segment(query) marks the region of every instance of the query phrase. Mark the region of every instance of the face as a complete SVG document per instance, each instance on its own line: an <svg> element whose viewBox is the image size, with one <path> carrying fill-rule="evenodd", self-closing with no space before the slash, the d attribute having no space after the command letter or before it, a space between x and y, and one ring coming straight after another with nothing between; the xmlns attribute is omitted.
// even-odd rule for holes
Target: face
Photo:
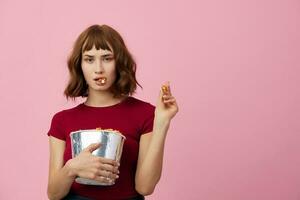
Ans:
<svg viewBox="0 0 300 200"><path fill-rule="evenodd" d="M115 61L113 52L106 50L101 49L97 50L94 45L91 50L83 52L82 55L82 62L81 64L84 77L89 87L89 90L98 91L108 91L108 89L112 86L116 79L116 72Z"/></svg>

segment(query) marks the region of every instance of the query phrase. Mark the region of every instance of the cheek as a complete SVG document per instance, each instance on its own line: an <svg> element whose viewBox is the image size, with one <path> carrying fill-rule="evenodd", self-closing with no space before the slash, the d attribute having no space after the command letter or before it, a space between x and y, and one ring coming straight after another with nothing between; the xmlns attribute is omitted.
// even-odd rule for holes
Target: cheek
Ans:
<svg viewBox="0 0 300 200"><path fill-rule="evenodd" d="M115 66L112 66L108 69L110 69L110 76L116 78L116 75L117 71Z"/></svg>
<svg viewBox="0 0 300 200"><path fill-rule="evenodd" d="M83 75L86 81L87 80L88 80L89 73L86 67L87 66L82 65L81 70L82 68Z"/></svg>

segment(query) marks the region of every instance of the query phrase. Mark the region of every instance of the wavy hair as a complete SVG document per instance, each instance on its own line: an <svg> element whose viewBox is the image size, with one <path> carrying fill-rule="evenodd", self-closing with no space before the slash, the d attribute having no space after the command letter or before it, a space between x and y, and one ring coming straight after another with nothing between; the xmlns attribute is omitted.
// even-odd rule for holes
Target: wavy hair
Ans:
<svg viewBox="0 0 300 200"><path fill-rule="evenodd" d="M88 97L88 86L83 75L81 66L82 56L83 52L91 50L94 45L98 51L100 49L112 51L114 55L116 67L116 79L110 90L114 95L114 97L119 97L132 95L135 91L138 84L141 88L141 86L136 79L136 63L127 48L120 34L114 29L107 25L92 25L85 30L80 34L75 42L73 49L67 61L70 77L70 78L64 93L67 99L70 98L74 99L77 97Z"/></svg>

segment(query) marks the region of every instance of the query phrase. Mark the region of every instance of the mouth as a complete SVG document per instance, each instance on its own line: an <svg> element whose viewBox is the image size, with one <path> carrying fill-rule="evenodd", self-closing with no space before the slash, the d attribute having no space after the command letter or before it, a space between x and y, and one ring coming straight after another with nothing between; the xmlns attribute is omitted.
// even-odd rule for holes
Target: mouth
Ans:
<svg viewBox="0 0 300 200"><path fill-rule="evenodd" d="M107 80L107 78L105 77L98 77L100 78L95 78L94 81L95 81L97 85L101 85L102 86L106 84Z"/></svg>

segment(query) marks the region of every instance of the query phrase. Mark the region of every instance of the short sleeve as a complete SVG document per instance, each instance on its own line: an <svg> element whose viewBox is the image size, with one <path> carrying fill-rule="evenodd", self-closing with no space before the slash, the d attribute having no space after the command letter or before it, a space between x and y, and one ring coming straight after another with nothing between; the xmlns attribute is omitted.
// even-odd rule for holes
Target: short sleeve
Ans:
<svg viewBox="0 0 300 200"><path fill-rule="evenodd" d="M154 116L155 108L154 106L148 103L145 107L142 113L143 117L143 121L142 126L140 131L142 135L143 134L148 133L153 131Z"/></svg>
<svg viewBox="0 0 300 200"><path fill-rule="evenodd" d="M66 138L63 130L61 125L62 123L62 118L61 113L56 113L53 117L51 122L50 129L47 134L48 136L52 136L62 140L66 140Z"/></svg>

